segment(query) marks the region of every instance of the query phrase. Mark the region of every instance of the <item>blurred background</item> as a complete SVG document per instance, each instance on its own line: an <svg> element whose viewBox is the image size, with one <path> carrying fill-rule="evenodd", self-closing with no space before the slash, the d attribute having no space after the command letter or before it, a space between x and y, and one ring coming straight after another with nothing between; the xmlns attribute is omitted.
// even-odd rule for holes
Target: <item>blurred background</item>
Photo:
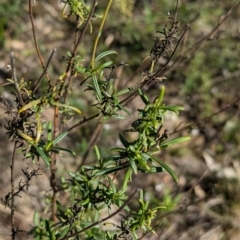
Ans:
<svg viewBox="0 0 240 240"><path fill-rule="evenodd" d="M160 77L164 77L168 80L159 81L147 86L144 91L152 100L156 97L161 86L165 85L166 91L164 102L169 105L181 105L186 109L178 115L168 114L163 127L168 130L169 137L184 136L191 136L191 140L160 152L158 158L170 165L176 172L180 180L176 184L167 173L161 173L149 175L139 174L133 177L132 188L139 187L144 189L145 196L151 206L162 205L167 206L156 218L155 224L158 237L149 235L145 239L176 240L189 240L198 239L203 240L240 239L240 190L240 82L240 4L229 11L239 1L209 0L181 0L179 4L177 15L179 29L176 36L180 37L186 27L189 28L168 66ZM119 88L130 86L138 87L143 77L137 70L145 58L149 56L156 37L163 37L158 31L163 31L166 24L169 24L169 15L174 14L177 1L161 0L115 0L111 9L99 43L99 53L109 49L115 50L119 53L108 57L116 64L124 63L128 65L117 69L116 76ZM6 67L10 63L9 54L12 50L15 54L18 79L23 78L33 82L38 79L42 71L35 51L27 1L2 0L0 7L0 84L5 83L11 76ZM46 62L53 49L58 48L49 68L49 75L54 82L65 70L67 52L72 50L75 30L74 18L61 18L64 2L47 0L33 2L33 10L37 39L43 57ZM78 157L65 156L59 164L59 177L68 173L63 169L77 170L88 148L88 144L96 127L96 120L72 132L64 144L76 152ZM137 116L137 109L141 107L140 99L136 98L126 105L135 114L120 124L116 119L104 122L97 144L103 156L108 156L111 148L119 146L118 133L129 127ZM49 189L48 173L40 179L36 180L31 190L35 198L28 196L18 202L22 206L18 210L20 223L24 219L26 227L30 227L34 210L44 213L45 204L43 198ZM10 189L10 173L9 164L12 148L3 129L7 119L5 106L0 105L0 151L1 161L0 194L2 198ZM70 104L79 107L85 116L91 116L96 110L88 106L94 102L94 97L84 91L84 87L80 85L82 79L80 75L74 79ZM93 31L91 35L89 28L82 44L79 48L78 54L84 57L84 65L88 65L91 57L92 47L100 21L97 17L93 22ZM11 102L10 87L0 87L0 95ZM1 205L1 224L10 220L10 214ZM102 15L108 1L100 1L96 9L96 14ZM18 161L19 171L15 175L21 180L21 166L29 163ZM94 161L95 155L91 152L84 161L90 163ZM217 31L213 32L215 28L227 15L228 17L220 26ZM49 120L51 109L45 113L45 119ZM167 61L168 57L159 60L159 66ZM75 122L66 122L69 127ZM121 173L117 180L122 180Z"/></svg>

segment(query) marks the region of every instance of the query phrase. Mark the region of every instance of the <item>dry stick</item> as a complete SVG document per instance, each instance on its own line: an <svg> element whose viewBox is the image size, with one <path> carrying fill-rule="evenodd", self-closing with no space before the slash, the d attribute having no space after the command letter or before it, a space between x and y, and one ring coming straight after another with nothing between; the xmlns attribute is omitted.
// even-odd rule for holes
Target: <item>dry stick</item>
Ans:
<svg viewBox="0 0 240 240"><path fill-rule="evenodd" d="M182 57L183 57L185 52L184 53L184 48L187 40L188 34L188 32L187 32L184 37L183 40L183 45L181 51L179 55L176 59L171 66L171 71L175 66L176 68L176 62L177 64ZM198 13L188 22L186 27L189 29L192 28L190 27L193 22L197 20L197 19L200 15L200 13ZM167 71L166 71L165 74L169 72Z"/></svg>
<svg viewBox="0 0 240 240"><path fill-rule="evenodd" d="M80 234L81 233L82 233L93 227L102 223L111 218L117 214L122 210L124 209L124 208L130 201L136 193L137 193L138 189L135 189L129 197L121 207L114 212L108 216L94 223L79 231L73 234L70 234L72 235L59 239L62 240L66 240L72 237L74 237Z"/></svg>
<svg viewBox="0 0 240 240"><path fill-rule="evenodd" d="M99 138L101 132L103 127L103 124L98 124L97 127L94 132L90 140L89 145L84 155L83 156L81 163L80 163L78 167L77 165L77 170L75 171L78 171L84 164L85 163L88 156L90 152L90 151Z"/></svg>
<svg viewBox="0 0 240 240"><path fill-rule="evenodd" d="M14 147L12 157L10 168L11 168L11 197L12 195L11 200L11 217L12 233L12 240L16 239L15 238L16 232L15 233L14 217L14 213L15 209L14 202L15 197L14 196L14 173L15 161L15 157L17 145L17 140L14 144Z"/></svg>
<svg viewBox="0 0 240 240"><path fill-rule="evenodd" d="M56 208L57 192L56 175L57 166L56 168L57 156L57 155L54 151L51 156L51 169L50 184L53 190L52 201L52 219L55 223L57 221L56 212ZM59 121L59 109L56 105L55 107L54 110L54 124L53 139L55 139L56 138L58 134Z"/></svg>
<svg viewBox="0 0 240 240"><path fill-rule="evenodd" d="M33 18L32 5L31 1L33 0L29 0L29 11L30 19L32 27L32 31L33 35L34 43L36 50L37 54L43 69L45 69L44 62L43 62L41 54L38 46L37 41L35 30L34 22ZM47 72L46 75L47 79L49 82L49 78Z"/></svg>
<svg viewBox="0 0 240 240"><path fill-rule="evenodd" d="M43 77L46 73L48 69L48 68L53 56L57 49L55 48L54 48L48 60L45 68L44 69L44 70L38 80L34 88L33 92L34 94L40 85L41 81ZM49 82L50 84L50 81Z"/></svg>
<svg viewBox="0 0 240 240"><path fill-rule="evenodd" d="M68 133L69 132L76 128L77 127L78 127L83 124L89 121L98 117L99 117L99 116L101 113L102 112L98 113L88 118L85 118L85 117L76 124L67 129Z"/></svg>

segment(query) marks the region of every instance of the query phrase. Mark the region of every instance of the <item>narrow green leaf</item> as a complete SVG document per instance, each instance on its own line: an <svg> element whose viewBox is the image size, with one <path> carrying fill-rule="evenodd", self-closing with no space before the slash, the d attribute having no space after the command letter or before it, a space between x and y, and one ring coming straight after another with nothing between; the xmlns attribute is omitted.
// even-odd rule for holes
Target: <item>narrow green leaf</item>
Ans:
<svg viewBox="0 0 240 240"><path fill-rule="evenodd" d="M101 159L100 153L98 148L96 144L94 147L95 151L98 161Z"/></svg>
<svg viewBox="0 0 240 240"><path fill-rule="evenodd" d="M96 93L96 97L99 103L103 102L102 101L102 96L99 86L98 81L95 74L93 74L92 77L94 86Z"/></svg>
<svg viewBox="0 0 240 240"><path fill-rule="evenodd" d="M58 150L67 152L73 155L74 156L76 156L76 154L73 150L60 147L56 146L58 147L54 147L50 150L54 151L58 151Z"/></svg>
<svg viewBox="0 0 240 240"><path fill-rule="evenodd" d="M178 113L178 112L183 110L185 109L181 106L161 106L160 109L166 110Z"/></svg>
<svg viewBox="0 0 240 240"><path fill-rule="evenodd" d="M49 142L52 141L52 123L50 120L47 125L47 139Z"/></svg>
<svg viewBox="0 0 240 240"><path fill-rule="evenodd" d="M75 173L69 171L68 174L73 178L79 181L86 181L86 178L85 180L84 176L81 175L81 177L79 174Z"/></svg>
<svg viewBox="0 0 240 240"><path fill-rule="evenodd" d="M34 214L34 224L35 226L39 226L39 214L40 213L36 212Z"/></svg>
<svg viewBox="0 0 240 240"><path fill-rule="evenodd" d="M127 188L128 181L129 183L131 180L132 174L132 170L133 169L129 168L125 176L124 177L123 189L126 190Z"/></svg>
<svg viewBox="0 0 240 240"><path fill-rule="evenodd" d="M33 145L36 150L43 160L47 166L48 169L50 164L50 159L44 152L42 148L37 146L38 145Z"/></svg>
<svg viewBox="0 0 240 240"><path fill-rule="evenodd" d="M116 93L115 96L117 96L117 97L121 95L125 94L133 90L134 88L135 87L130 87L126 89L124 89Z"/></svg>
<svg viewBox="0 0 240 240"><path fill-rule="evenodd" d="M103 52L98 55L95 59L95 62L99 61L99 60L108 55L113 54L119 54L115 51L113 50L110 50Z"/></svg>
<svg viewBox="0 0 240 240"><path fill-rule="evenodd" d="M138 93L145 105L148 105L149 104L149 100L147 96L144 94L143 93L139 87L138 92Z"/></svg>
<svg viewBox="0 0 240 240"><path fill-rule="evenodd" d="M174 144L180 143L191 139L190 138L189 136L186 137L181 137L168 141L161 143L160 146L162 148L168 147Z"/></svg>
<svg viewBox="0 0 240 240"><path fill-rule="evenodd" d="M120 120L127 118L125 116L119 115L115 115L111 116L117 119L122 119Z"/></svg>
<svg viewBox="0 0 240 240"><path fill-rule="evenodd" d="M145 159L142 155L138 157L137 160L139 163L143 168L144 169L147 171L151 170L150 169L147 163L147 159Z"/></svg>
<svg viewBox="0 0 240 240"><path fill-rule="evenodd" d="M70 105L59 103L54 101L50 102L55 106L62 107L63 108L70 109L80 114L81 114L81 110L73 106L68 106Z"/></svg>
<svg viewBox="0 0 240 240"><path fill-rule="evenodd" d="M137 166L134 160L132 159L130 159L129 162L131 169L135 172L133 173L137 174Z"/></svg>
<svg viewBox="0 0 240 240"><path fill-rule="evenodd" d="M70 225L68 224L69 225L65 225L61 230L61 236L60 234L59 238L62 238L66 236L70 229Z"/></svg>
<svg viewBox="0 0 240 240"><path fill-rule="evenodd" d="M163 100L164 95L165 91L165 89L163 86L160 91L159 95L157 99L157 103L156 101L157 106L160 106Z"/></svg>
<svg viewBox="0 0 240 240"><path fill-rule="evenodd" d="M105 68L113 64L113 62L112 61L108 61L108 62L102 64L96 67L95 71L103 70Z"/></svg>
<svg viewBox="0 0 240 240"><path fill-rule="evenodd" d="M66 131L62 133L53 141L53 145L55 145L59 142L64 138L67 136L68 132L69 131Z"/></svg>
<svg viewBox="0 0 240 240"><path fill-rule="evenodd" d="M166 164L156 158L152 157L153 159L159 163L162 167L163 168L169 173L176 182L178 182L178 179L176 173Z"/></svg>
<svg viewBox="0 0 240 240"><path fill-rule="evenodd" d="M119 133L119 138L124 147L127 148L129 145L128 141L127 141L121 133Z"/></svg>
<svg viewBox="0 0 240 240"><path fill-rule="evenodd" d="M100 176L108 174L119 171L128 167L130 166L127 165L123 165L114 167L111 168L103 169L94 175L96 176Z"/></svg>
<svg viewBox="0 0 240 240"><path fill-rule="evenodd" d="M36 99L38 100L34 100L25 105L17 111L19 112L17 113L21 113L25 111L30 108L37 106L42 100L40 99Z"/></svg>

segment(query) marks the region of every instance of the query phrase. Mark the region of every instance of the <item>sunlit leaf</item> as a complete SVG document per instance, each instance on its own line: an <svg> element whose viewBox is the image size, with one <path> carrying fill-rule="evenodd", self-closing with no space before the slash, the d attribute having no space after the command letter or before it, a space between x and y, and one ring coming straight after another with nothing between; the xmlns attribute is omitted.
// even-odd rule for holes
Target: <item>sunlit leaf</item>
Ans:
<svg viewBox="0 0 240 240"><path fill-rule="evenodd" d="M47 166L48 169L50 164L50 159L45 153L42 148L37 146L38 145L33 145L36 150L43 160Z"/></svg>
<svg viewBox="0 0 240 240"><path fill-rule="evenodd" d="M101 158L100 153L98 147L95 145L94 147L97 158L99 161Z"/></svg>
<svg viewBox="0 0 240 240"><path fill-rule="evenodd" d="M59 142L64 138L67 136L68 132L69 131L66 131L62 133L53 141L53 145L55 145Z"/></svg>
<svg viewBox="0 0 240 240"><path fill-rule="evenodd" d="M19 112L17 113L21 113L25 111L30 108L37 106L41 101L41 99L37 99L37 100L32 101L25 105L17 111Z"/></svg>
<svg viewBox="0 0 240 240"><path fill-rule="evenodd" d="M96 93L96 97L99 103L100 102L101 104L102 100L102 96L99 86L98 81L95 74L94 73L92 77L94 86Z"/></svg>
<svg viewBox="0 0 240 240"><path fill-rule="evenodd" d="M113 50L109 50L104 52L103 52L100 54L95 58L95 62L96 62L106 56L112 54L119 54L115 51Z"/></svg>
<svg viewBox="0 0 240 240"><path fill-rule="evenodd" d="M151 157L154 159L154 160L160 164L162 168L166 170L172 177L177 183L178 181L178 179L176 173L166 164L156 158Z"/></svg>
<svg viewBox="0 0 240 240"><path fill-rule="evenodd" d="M174 144L175 144L179 143L192 139L188 136L184 137L181 137L168 141L161 143L160 146L162 148L168 147Z"/></svg>

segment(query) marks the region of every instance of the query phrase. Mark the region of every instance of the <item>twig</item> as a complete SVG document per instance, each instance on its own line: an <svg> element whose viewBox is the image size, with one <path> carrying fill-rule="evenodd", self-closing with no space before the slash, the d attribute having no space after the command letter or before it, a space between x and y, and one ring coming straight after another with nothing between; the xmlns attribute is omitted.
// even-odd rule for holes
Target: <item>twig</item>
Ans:
<svg viewBox="0 0 240 240"><path fill-rule="evenodd" d="M91 63L90 65L93 70L94 68L94 63L96 51L98 43L99 40L101 35L104 24L106 20L106 18L108 14L108 12L112 3L112 0L109 0L103 16L101 24L99 28L97 36L94 43L93 50L92 54Z"/></svg>
<svg viewBox="0 0 240 240"><path fill-rule="evenodd" d="M14 197L14 193L15 189L14 184L14 173L15 161L15 157L17 145L18 142L17 141L14 143L14 147L12 157L10 168L11 168L11 197L12 195L11 202L11 218L12 234L12 240L16 239L15 238L16 233L15 232L14 214L15 209L14 202L15 198Z"/></svg>
<svg viewBox="0 0 240 240"><path fill-rule="evenodd" d="M51 156L51 169L50 184L53 191L52 200L52 219L55 223L57 221L56 212L56 208L57 192L56 175L57 168L56 165L57 159L57 155L54 151ZM57 106L55 106L54 111L54 124L53 129L54 127L53 134L53 139L55 139L57 137L59 125L59 107Z"/></svg>
<svg viewBox="0 0 240 240"><path fill-rule="evenodd" d="M77 165L76 171L78 171L84 164L85 163L88 156L90 152L90 151L99 138L101 132L103 127L103 124L96 123L98 124L96 128L95 129L94 133L93 133L91 138L89 142L89 145L84 155L83 156L81 163L80 163L78 167Z"/></svg>
<svg viewBox="0 0 240 240"><path fill-rule="evenodd" d="M34 88L33 93L35 93L38 88L43 77L46 73L48 69L48 68L53 56L57 49L55 48L54 48L49 58L45 68L44 69L44 70L38 80Z"/></svg>
<svg viewBox="0 0 240 240"><path fill-rule="evenodd" d="M98 113L88 118L85 118L85 117L80 121L76 124L72 126L70 128L69 127L67 131L69 131L69 132L76 128L77 127L78 127L83 124L93 119L98 117L100 113Z"/></svg>
<svg viewBox="0 0 240 240"><path fill-rule="evenodd" d="M37 54L43 69L45 69L44 63L40 52L39 47L37 43L37 40L35 30L34 22L33 18L32 5L31 1L33 0L29 0L29 11L30 19L32 27L32 31L33 35L34 43L36 50ZM46 72L46 76L49 82L49 78Z"/></svg>

